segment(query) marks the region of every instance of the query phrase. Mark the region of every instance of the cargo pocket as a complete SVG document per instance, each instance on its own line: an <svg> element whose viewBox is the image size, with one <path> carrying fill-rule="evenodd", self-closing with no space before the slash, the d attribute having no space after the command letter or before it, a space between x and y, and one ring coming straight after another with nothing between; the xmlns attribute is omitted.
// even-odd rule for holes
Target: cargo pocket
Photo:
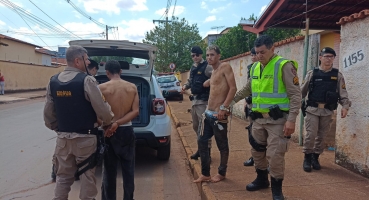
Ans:
<svg viewBox="0 0 369 200"><path fill-rule="evenodd" d="M90 155L96 151L96 137L84 137L82 138L77 138L77 144L76 156L81 156L81 157L85 156L89 156Z"/></svg>
<svg viewBox="0 0 369 200"><path fill-rule="evenodd" d="M285 138L280 138L279 141L278 151L279 153L283 153L288 152L290 143L289 144L289 139Z"/></svg>
<svg viewBox="0 0 369 200"><path fill-rule="evenodd" d="M66 145L67 139L63 138L64 139L58 138L57 138L56 142L55 155L67 155L68 153L68 149L67 151Z"/></svg>

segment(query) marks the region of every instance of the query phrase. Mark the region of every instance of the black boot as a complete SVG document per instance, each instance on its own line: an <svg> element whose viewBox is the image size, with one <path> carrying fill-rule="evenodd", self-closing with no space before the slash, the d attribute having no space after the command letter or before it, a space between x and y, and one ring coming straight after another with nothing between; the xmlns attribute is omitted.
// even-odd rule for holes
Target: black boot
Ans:
<svg viewBox="0 0 369 200"><path fill-rule="evenodd" d="M283 179L276 179L272 177L271 178L271 188L272 192L273 200L284 200L284 198L282 190L282 185Z"/></svg>
<svg viewBox="0 0 369 200"><path fill-rule="evenodd" d="M317 154L315 153L313 154L312 155L312 161L311 163L314 170L320 170L321 168L321 166L318 159L319 159L319 155L321 154Z"/></svg>
<svg viewBox="0 0 369 200"><path fill-rule="evenodd" d="M198 149L195 154L194 152L194 154L190 156L191 159L198 160L198 159L200 156Z"/></svg>
<svg viewBox="0 0 369 200"><path fill-rule="evenodd" d="M311 172L312 158L312 154L305 154L303 165L303 170L306 172Z"/></svg>
<svg viewBox="0 0 369 200"><path fill-rule="evenodd" d="M245 167L246 166L253 166L254 164L253 156L252 158L251 156L248 160L243 163Z"/></svg>
<svg viewBox="0 0 369 200"><path fill-rule="evenodd" d="M268 172L269 171L265 170L256 169L257 175L256 179L252 182L246 186L246 190L251 191L255 191L261 189L268 188L270 183L269 184L268 176Z"/></svg>

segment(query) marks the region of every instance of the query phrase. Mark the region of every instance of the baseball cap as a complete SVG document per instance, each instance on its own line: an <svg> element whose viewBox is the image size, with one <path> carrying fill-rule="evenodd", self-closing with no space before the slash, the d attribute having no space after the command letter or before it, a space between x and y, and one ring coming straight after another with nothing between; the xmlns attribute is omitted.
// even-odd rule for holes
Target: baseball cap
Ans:
<svg viewBox="0 0 369 200"><path fill-rule="evenodd" d="M198 46L193 46L191 50L191 53L202 54L203 54L203 53L202 49Z"/></svg>
<svg viewBox="0 0 369 200"><path fill-rule="evenodd" d="M335 57L336 55L336 54L334 50L335 49L333 49L329 47L324 47L321 51L321 55L323 55L329 53L334 55Z"/></svg>

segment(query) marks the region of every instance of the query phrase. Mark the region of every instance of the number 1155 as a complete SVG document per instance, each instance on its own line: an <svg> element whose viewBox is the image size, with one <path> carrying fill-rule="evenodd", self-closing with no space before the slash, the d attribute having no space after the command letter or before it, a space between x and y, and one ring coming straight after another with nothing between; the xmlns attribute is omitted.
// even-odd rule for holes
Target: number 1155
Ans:
<svg viewBox="0 0 369 200"><path fill-rule="evenodd" d="M364 53L363 55L362 50L357 51L356 53L354 53L346 58L344 59L345 67L346 68L358 62L358 61L362 61L364 58Z"/></svg>

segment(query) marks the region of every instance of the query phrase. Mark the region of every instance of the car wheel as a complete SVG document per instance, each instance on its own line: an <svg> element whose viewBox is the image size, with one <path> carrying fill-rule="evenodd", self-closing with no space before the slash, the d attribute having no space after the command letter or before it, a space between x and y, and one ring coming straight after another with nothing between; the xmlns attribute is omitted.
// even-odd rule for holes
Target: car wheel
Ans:
<svg viewBox="0 0 369 200"><path fill-rule="evenodd" d="M182 102L183 100L183 94L181 94L179 98Z"/></svg>
<svg viewBox="0 0 369 200"><path fill-rule="evenodd" d="M157 158L160 160L169 160L171 147L171 142L169 141L170 142L166 145L158 148L157 151Z"/></svg>

